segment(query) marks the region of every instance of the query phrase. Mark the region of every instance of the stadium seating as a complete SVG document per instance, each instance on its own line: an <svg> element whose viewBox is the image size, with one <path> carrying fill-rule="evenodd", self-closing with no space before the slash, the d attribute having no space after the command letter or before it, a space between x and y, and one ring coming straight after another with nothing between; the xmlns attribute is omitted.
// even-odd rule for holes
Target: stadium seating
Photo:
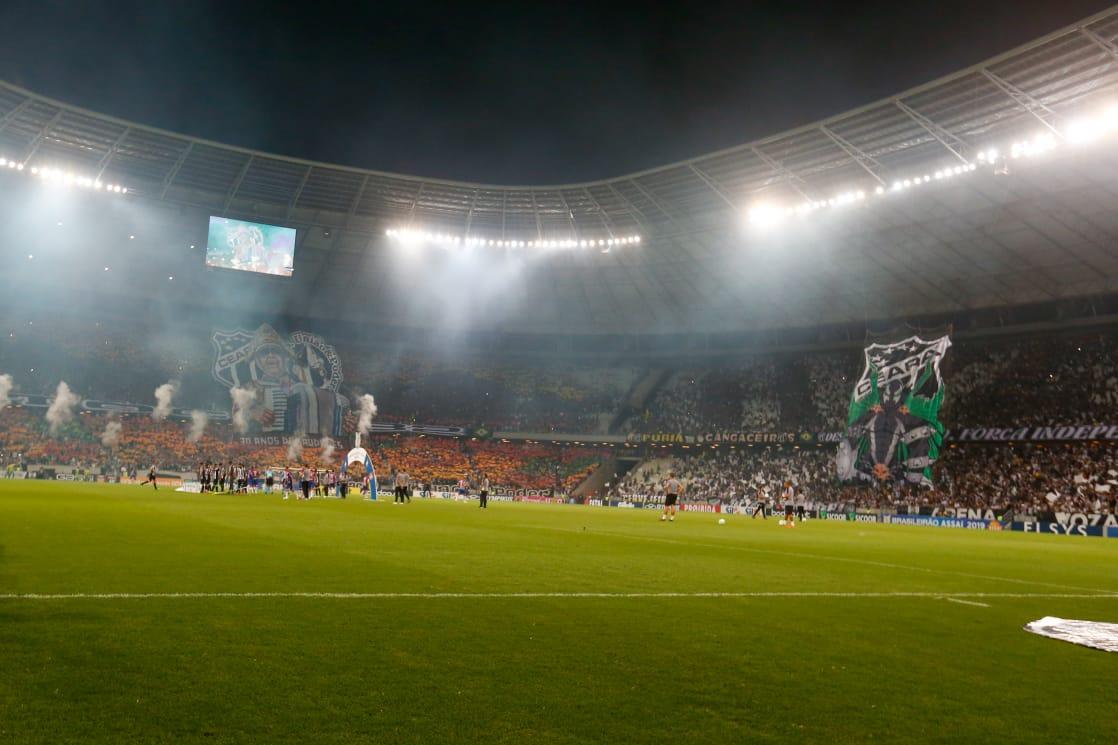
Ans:
<svg viewBox="0 0 1118 745"><path fill-rule="evenodd" d="M949 447L937 463L935 489L877 487L840 484L835 477L834 452L829 448L721 448L660 462L657 468L632 470L614 489L616 498L654 501L663 494L662 483L668 469L674 469L688 487L687 499L697 501L715 500L738 504L754 501L760 492L777 501L783 484L790 482L805 493L811 506L835 510L860 508L921 510L942 509L1013 509L1018 514L1036 515L1052 511L1118 513L1118 449L1101 442L1051 445L977 445Z"/></svg>
<svg viewBox="0 0 1118 745"><path fill-rule="evenodd" d="M627 393L649 368L635 365L520 362L500 359L458 358L451 363L434 354L383 355L340 338L337 344L344 374L343 393L374 392L382 421L487 427L491 431L604 434L609 422L623 409ZM181 380L180 405L205 409L229 409L228 391L209 374L214 360L209 328L150 329L140 321L106 316L103 320L41 315L5 319L7 333L0 337L0 371L12 373L21 392L51 395L58 380L66 380L81 397L150 403L155 387L170 379ZM851 388L862 367L861 351L855 349L802 354L755 356L736 362L672 371L635 412L622 420L618 430L638 432L785 431L839 431L844 425ZM958 340L943 362L946 392L942 418L953 426L996 426L1118 420L1118 376L1112 363L1118 348L1113 330L1098 333L985 341Z"/></svg>
<svg viewBox="0 0 1118 745"><path fill-rule="evenodd" d="M155 464L163 471L192 472L200 462L242 463L269 466L301 463L322 468L337 465L338 455L326 460L321 448L307 447L292 459L284 446L261 446L241 443L227 423L211 423L197 444L187 440L188 424L171 421L155 421L149 416L122 416L119 443L113 447L102 446L100 437L109 419L100 413L79 415L55 435L50 434L40 410L10 407L0 412L0 466L12 463L81 467L95 473L117 473L121 466L142 471ZM498 488L571 491L609 455L601 448L473 440L412 435L375 435L363 441L382 477L400 469L419 481L448 486L465 477L473 483L483 474Z"/></svg>

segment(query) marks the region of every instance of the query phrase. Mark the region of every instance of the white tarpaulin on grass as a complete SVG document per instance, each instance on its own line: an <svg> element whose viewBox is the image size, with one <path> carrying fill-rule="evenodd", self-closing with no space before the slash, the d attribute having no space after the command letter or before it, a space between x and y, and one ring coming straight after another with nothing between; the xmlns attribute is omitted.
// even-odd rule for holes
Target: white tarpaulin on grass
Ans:
<svg viewBox="0 0 1118 745"><path fill-rule="evenodd" d="M1118 624L1066 619L1054 617L1045 617L1039 620L1026 624L1025 630L1040 635L1110 652L1118 652Z"/></svg>

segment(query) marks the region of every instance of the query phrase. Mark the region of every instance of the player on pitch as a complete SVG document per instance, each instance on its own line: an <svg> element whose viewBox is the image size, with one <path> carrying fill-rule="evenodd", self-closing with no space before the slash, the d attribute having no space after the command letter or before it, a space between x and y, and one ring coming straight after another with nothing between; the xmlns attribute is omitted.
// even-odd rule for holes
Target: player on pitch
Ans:
<svg viewBox="0 0 1118 745"><path fill-rule="evenodd" d="M782 493L782 502L784 506L785 514L785 527L795 527L794 508L795 491L791 481L786 481Z"/></svg>
<svg viewBox="0 0 1118 745"><path fill-rule="evenodd" d="M677 501L683 492L683 485L677 477L675 471L669 471L669 478L664 482L665 500L664 506L660 521L674 521L676 510Z"/></svg>

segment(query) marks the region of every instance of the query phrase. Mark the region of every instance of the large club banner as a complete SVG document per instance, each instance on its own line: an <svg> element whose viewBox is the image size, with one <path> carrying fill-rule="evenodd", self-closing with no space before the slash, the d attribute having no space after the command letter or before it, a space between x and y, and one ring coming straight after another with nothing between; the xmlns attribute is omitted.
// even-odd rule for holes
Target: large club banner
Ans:
<svg viewBox="0 0 1118 745"><path fill-rule="evenodd" d="M211 339L215 353L212 372L215 379L229 388L245 388L254 392L255 398L249 414L253 432L265 434L340 435L348 401L339 391L343 379L340 360L334 347L316 334L298 331L283 339L270 325L264 324L256 329L214 330Z"/></svg>
<svg viewBox="0 0 1118 745"><path fill-rule="evenodd" d="M939 365L951 343L946 335L928 341L916 335L888 344L875 343L865 347L865 366L851 397L847 422L847 436L839 445L836 465L841 480L892 481L931 486L932 466L939 455L945 431L938 417L944 391Z"/></svg>

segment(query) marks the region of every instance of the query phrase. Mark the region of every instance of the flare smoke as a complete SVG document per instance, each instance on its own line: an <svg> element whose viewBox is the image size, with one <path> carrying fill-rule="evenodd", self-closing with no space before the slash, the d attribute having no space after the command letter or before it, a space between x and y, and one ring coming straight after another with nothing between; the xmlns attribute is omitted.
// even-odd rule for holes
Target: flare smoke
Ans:
<svg viewBox="0 0 1118 745"><path fill-rule="evenodd" d="M301 458L303 449L302 436L299 434L295 434L288 440L286 457L288 461L297 461Z"/></svg>
<svg viewBox="0 0 1118 745"><path fill-rule="evenodd" d="M122 424L118 421L109 420L106 425L104 431L101 436L101 444L106 447L113 448L117 447L120 441L122 429Z"/></svg>
<svg viewBox="0 0 1118 745"><path fill-rule="evenodd" d="M358 403L360 410L358 425L359 432L363 435L367 434L371 426L372 422L378 411L374 398L371 394L363 394L358 399Z"/></svg>
<svg viewBox="0 0 1118 745"><path fill-rule="evenodd" d="M208 423L208 416L206 412L199 410L193 410L191 413L191 427L187 438L189 442L194 443L199 442L203 435Z"/></svg>
<svg viewBox="0 0 1118 745"><path fill-rule="evenodd" d="M321 449L320 458L328 464L332 464L333 459L335 452L335 446L333 440L329 437L323 436L320 441L319 445Z"/></svg>
<svg viewBox="0 0 1118 745"><path fill-rule="evenodd" d="M48 408L45 418L49 424L50 435L56 435L61 427L73 419L75 406L79 403L80 399L69 387L64 381L60 381L57 388L55 397Z"/></svg>
<svg viewBox="0 0 1118 745"><path fill-rule="evenodd" d="M14 386L12 377L8 374L2 374L0 377L0 410L2 410L8 406L10 402L10 398L9 395Z"/></svg>
<svg viewBox="0 0 1118 745"><path fill-rule="evenodd" d="M153 419L157 420L164 420L171 414L173 403L173 399L179 388L179 381L172 380L161 385L155 389L154 394L157 402L152 414Z"/></svg>
<svg viewBox="0 0 1118 745"><path fill-rule="evenodd" d="M234 387L229 390L233 405L233 412L232 419L236 431L242 434L246 433L249 427L250 410L256 399L256 390L238 387Z"/></svg>

